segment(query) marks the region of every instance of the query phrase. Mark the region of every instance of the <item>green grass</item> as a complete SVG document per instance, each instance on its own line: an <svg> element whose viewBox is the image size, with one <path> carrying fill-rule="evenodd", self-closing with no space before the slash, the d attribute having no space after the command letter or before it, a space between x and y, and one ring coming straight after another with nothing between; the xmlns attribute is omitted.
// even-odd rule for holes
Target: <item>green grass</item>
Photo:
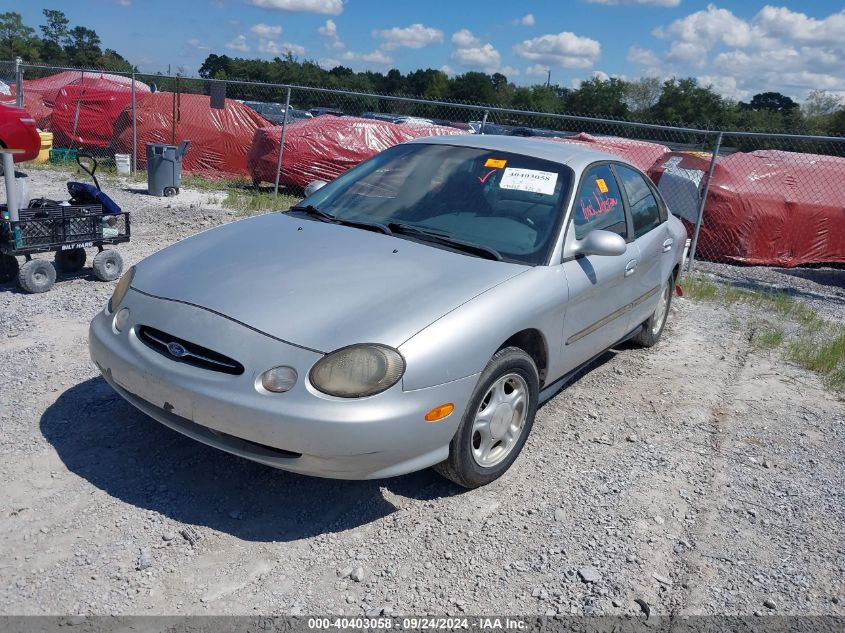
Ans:
<svg viewBox="0 0 845 633"><path fill-rule="evenodd" d="M299 197L281 193L275 197L272 192L268 192L253 190L244 190L230 189L222 203L223 207L238 211L238 215L246 216L278 210L284 210L299 201Z"/></svg>
<svg viewBox="0 0 845 633"><path fill-rule="evenodd" d="M755 331L752 341L758 348L765 349L773 349L779 347L785 341L786 333L782 328L774 326L766 326Z"/></svg>
<svg viewBox="0 0 845 633"><path fill-rule="evenodd" d="M845 391L845 325L830 321L818 315L815 310L786 293L768 289L759 290L743 288L731 283L714 280L705 276L692 274L683 280L684 293L692 299L733 304L743 303L752 306L781 320L792 322L798 326L796 334L788 334L785 329L766 320L754 329L752 343L759 349L773 350L785 346L785 356L799 366L820 374L825 384L834 391Z"/></svg>

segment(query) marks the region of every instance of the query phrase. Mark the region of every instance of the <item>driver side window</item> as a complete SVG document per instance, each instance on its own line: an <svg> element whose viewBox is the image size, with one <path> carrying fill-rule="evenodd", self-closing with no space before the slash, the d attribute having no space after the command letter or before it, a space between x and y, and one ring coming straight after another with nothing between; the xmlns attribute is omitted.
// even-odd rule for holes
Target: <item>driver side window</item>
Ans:
<svg viewBox="0 0 845 633"><path fill-rule="evenodd" d="M576 240L583 239L590 231L599 229L611 231L627 239L628 235L626 219L621 196L615 177L609 165L601 165L588 170L582 180L575 199L573 214Z"/></svg>

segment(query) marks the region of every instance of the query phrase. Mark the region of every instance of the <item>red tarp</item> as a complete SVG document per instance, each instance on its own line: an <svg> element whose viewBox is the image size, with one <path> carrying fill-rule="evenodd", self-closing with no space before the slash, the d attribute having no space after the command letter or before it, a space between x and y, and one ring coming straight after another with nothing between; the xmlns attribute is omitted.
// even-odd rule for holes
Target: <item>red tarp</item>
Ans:
<svg viewBox="0 0 845 633"><path fill-rule="evenodd" d="M270 124L252 109L237 101L226 98L224 109L211 109L208 95L157 92L146 96L137 104L137 147L138 167L144 170L146 166L146 143L177 144L184 140L191 141L190 147L183 160L183 171L211 177L237 175L248 176L246 158L256 129ZM118 117L113 128L112 146L118 153L132 153L132 109L127 107Z"/></svg>
<svg viewBox="0 0 845 633"><path fill-rule="evenodd" d="M36 125L43 130L52 130L52 111L55 102L61 90L67 86L74 86L85 87L98 90L110 90L126 93L127 99L131 99L131 78L102 72L66 71L38 79L23 80L24 107L36 120ZM150 87L137 80L135 84L136 94L140 95L150 93ZM16 93L16 84L9 85L11 95L7 100L14 101Z"/></svg>
<svg viewBox="0 0 845 633"><path fill-rule="evenodd" d="M390 147L412 139L429 136L466 134L464 130L431 124L395 124L376 120L347 117L320 116L288 124L285 139L285 148L280 178L280 183L302 187L315 180L331 181L346 171L379 152ZM281 135L281 126L257 129L246 161L253 179L259 181L274 182Z"/></svg>
<svg viewBox="0 0 845 633"><path fill-rule="evenodd" d="M845 158L770 150L762 150L749 153L737 153L718 159L705 208L696 255L708 260L757 265L772 265L788 267L814 263L845 263ZM688 153L675 153L668 169L665 160L654 166L649 175L660 185L666 171L673 168L706 174L710 160L705 156Z"/></svg>
<svg viewBox="0 0 845 633"><path fill-rule="evenodd" d="M671 150L667 147L661 144L619 137L603 136L594 136L583 132L570 137L558 137L544 138L544 140L566 143L573 143L587 146L598 151L603 151L624 158L645 172L662 156Z"/></svg>
<svg viewBox="0 0 845 633"><path fill-rule="evenodd" d="M52 130L54 134L54 143L55 147L90 148L109 148L114 123L123 109L131 104L131 93L120 90L104 90L76 85L71 85L62 88L55 100L52 115ZM138 95L138 104L149 94Z"/></svg>

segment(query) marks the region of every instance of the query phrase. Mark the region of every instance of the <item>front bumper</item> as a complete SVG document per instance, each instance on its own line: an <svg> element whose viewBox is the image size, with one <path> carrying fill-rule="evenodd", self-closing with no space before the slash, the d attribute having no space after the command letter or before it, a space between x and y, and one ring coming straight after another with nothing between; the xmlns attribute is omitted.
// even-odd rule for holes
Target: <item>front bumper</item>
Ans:
<svg viewBox="0 0 845 633"><path fill-rule="evenodd" d="M372 479L403 474L437 464L448 456L448 448L478 379L477 375L421 390L403 391L401 382L381 394L359 399L341 399L322 394L308 384L308 373L321 354L268 336L228 318L199 307L155 297L130 289L119 308L130 308L130 319L120 333L113 326L114 315L105 309L92 320L89 333L89 353L103 375L121 396L152 418L198 441L264 464L304 474L345 479ZM141 325L149 326L238 360L246 368L242 375L230 375L180 363L147 346L137 335ZM294 388L284 394L268 394L255 388L261 372L278 365L292 366L300 376ZM423 417L431 408L447 402L455 403L454 413L438 423L425 423Z"/></svg>

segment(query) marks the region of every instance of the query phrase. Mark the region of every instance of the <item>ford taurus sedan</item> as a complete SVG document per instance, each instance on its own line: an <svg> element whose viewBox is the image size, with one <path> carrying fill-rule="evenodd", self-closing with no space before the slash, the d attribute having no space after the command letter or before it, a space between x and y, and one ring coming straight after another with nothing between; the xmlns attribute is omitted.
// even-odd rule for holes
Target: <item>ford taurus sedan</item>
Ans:
<svg viewBox="0 0 845 633"><path fill-rule="evenodd" d="M289 471L333 478L366 479L394 476L432 466L452 481L469 488L492 482L513 464L529 436L539 403L552 396L578 368L627 338L647 347L656 344L664 328L686 237L682 223L670 214L652 183L630 163L583 147L520 137L471 136L422 139L390 148L319 189L287 211L247 219L206 231L162 250L126 272L107 305L90 323L90 354L103 375L119 394L149 416L189 437L240 456Z"/></svg>

